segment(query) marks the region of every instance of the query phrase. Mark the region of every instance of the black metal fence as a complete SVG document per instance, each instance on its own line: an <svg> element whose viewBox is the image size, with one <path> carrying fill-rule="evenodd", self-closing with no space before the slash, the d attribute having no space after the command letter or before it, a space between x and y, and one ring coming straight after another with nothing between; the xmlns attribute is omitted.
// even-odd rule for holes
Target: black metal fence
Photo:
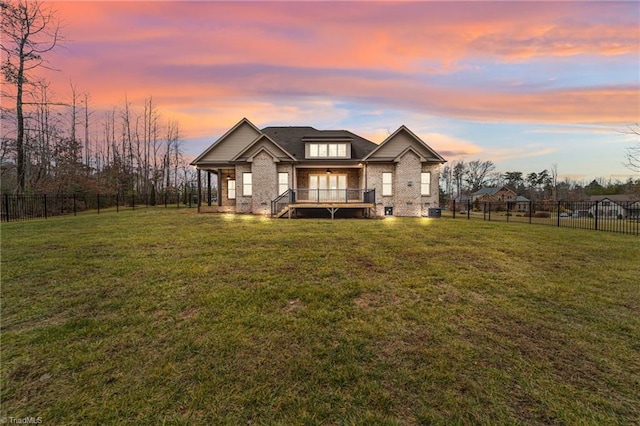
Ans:
<svg viewBox="0 0 640 426"><path fill-rule="evenodd" d="M143 207L155 206L170 207L197 207L197 192L193 192L170 192L153 195L147 194L98 194L50 195L46 194L28 195L17 195L3 194L0 198L0 217L2 222L48 218L63 215L76 215L83 212L91 212L99 214L109 212L118 212L125 209L132 210Z"/></svg>
<svg viewBox="0 0 640 426"><path fill-rule="evenodd" d="M455 219L461 218L543 225L570 228L587 229L636 235L640 235L640 201L615 202L606 200L602 201L588 201L574 202L570 201L548 202L535 202L531 201L519 202L473 202L469 200L465 202L452 201L448 209L444 209L443 213Z"/></svg>

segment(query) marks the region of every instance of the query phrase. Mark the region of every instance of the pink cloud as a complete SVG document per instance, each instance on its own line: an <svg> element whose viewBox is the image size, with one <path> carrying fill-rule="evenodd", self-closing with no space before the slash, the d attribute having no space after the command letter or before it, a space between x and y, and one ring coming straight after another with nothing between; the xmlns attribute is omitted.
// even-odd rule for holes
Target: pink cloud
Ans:
<svg viewBox="0 0 640 426"><path fill-rule="evenodd" d="M110 108L122 103L125 94L136 104L152 94L168 115L179 119L188 134L205 135L236 121L241 116L260 117L259 121L271 121L278 114L292 119L306 115L300 104L309 100L331 104L338 100L367 103L437 115L476 120L611 123L633 122L640 115L637 85L600 84L580 87L558 87L512 91L487 87L446 87L424 77L450 74L464 68L472 57L498 61L531 61L541 58L561 59L568 56L639 55L638 13L632 5L621 3L550 2L546 3L470 2L462 5L451 2L420 3L356 2L336 3L246 2L54 2L66 24L67 48L50 59L62 72L46 74L59 88L68 87L69 79L90 93L96 108Z"/></svg>

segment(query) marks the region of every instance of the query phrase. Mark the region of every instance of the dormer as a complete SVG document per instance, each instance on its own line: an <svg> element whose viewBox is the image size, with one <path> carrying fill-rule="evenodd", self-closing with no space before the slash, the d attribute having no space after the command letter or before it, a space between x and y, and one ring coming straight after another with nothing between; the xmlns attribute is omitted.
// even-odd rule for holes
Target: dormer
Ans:
<svg viewBox="0 0 640 426"><path fill-rule="evenodd" d="M353 139L349 137L323 136L304 136L302 140L305 146L305 159L311 160L320 159L351 159L351 143Z"/></svg>

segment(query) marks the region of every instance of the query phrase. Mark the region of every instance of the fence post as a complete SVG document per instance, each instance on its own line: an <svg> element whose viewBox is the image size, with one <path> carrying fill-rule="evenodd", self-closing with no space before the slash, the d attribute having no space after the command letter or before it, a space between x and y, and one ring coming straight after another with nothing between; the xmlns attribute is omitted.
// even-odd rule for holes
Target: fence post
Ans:
<svg viewBox="0 0 640 426"><path fill-rule="evenodd" d="M595 225L595 230L598 230L598 216L599 218L598 211L598 206L599 202L597 200L595 203L595 214L594 218L595 220L594 227Z"/></svg>
<svg viewBox="0 0 640 426"><path fill-rule="evenodd" d="M559 228L561 224L560 219L560 210L561 204L559 201L557 204L557 225Z"/></svg>
<svg viewBox="0 0 640 426"><path fill-rule="evenodd" d="M456 202L454 198L452 201L453 217L453 219L455 219L456 211Z"/></svg>
<svg viewBox="0 0 640 426"><path fill-rule="evenodd" d="M132 209L135 210L135 194L132 194Z"/></svg>
<svg viewBox="0 0 640 426"><path fill-rule="evenodd" d="M100 214L100 196L98 192L97 197L97 213Z"/></svg>
<svg viewBox="0 0 640 426"><path fill-rule="evenodd" d="M75 217L77 214L76 196L76 194L75 193L73 196L73 211Z"/></svg>
<svg viewBox="0 0 640 426"><path fill-rule="evenodd" d="M10 221L9 210L9 198L8 194L4 194L5 208L5 216L6 220L4 221L8 222Z"/></svg>
<svg viewBox="0 0 640 426"><path fill-rule="evenodd" d="M533 210L533 203L530 199L529 204L529 224L533 223L532 222Z"/></svg>

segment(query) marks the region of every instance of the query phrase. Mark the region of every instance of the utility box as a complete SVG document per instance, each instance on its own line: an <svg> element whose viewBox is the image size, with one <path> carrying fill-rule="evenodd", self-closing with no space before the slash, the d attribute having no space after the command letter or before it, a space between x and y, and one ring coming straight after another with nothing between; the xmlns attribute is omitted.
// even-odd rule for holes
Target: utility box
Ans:
<svg viewBox="0 0 640 426"><path fill-rule="evenodd" d="M384 209L384 215L387 216L393 216L393 206L385 206Z"/></svg>
<svg viewBox="0 0 640 426"><path fill-rule="evenodd" d="M440 218L441 216L441 208L436 207L434 208L429 208L428 211L428 216L431 217L436 218Z"/></svg>

